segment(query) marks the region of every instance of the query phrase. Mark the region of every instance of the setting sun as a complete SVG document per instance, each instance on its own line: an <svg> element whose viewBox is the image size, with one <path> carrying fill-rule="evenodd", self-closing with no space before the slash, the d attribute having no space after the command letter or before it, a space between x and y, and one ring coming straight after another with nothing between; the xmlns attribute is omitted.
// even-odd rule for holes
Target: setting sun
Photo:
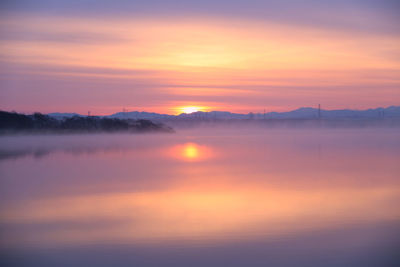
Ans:
<svg viewBox="0 0 400 267"><path fill-rule="evenodd" d="M201 107L193 106L185 106L187 107L183 107L179 109L184 113L188 114L200 111L204 111L203 110Z"/></svg>

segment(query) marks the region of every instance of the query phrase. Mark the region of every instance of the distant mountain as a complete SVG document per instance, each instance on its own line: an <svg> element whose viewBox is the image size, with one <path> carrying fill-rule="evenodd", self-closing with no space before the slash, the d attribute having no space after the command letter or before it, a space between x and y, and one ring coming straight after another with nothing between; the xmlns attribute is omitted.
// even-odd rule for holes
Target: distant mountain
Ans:
<svg viewBox="0 0 400 267"><path fill-rule="evenodd" d="M219 111L205 112L197 112L189 114L181 114L176 117L181 118L205 118L228 119L260 119L264 118L275 119L310 119L319 117L319 112L317 108L305 107L304 107L288 112L270 112L265 114L261 113L255 113L243 114ZM365 118L400 117L400 106L392 106L387 108L380 108L364 110L321 110L320 113L321 118L333 119L336 118Z"/></svg>
<svg viewBox="0 0 400 267"><path fill-rule="evenodd" d="M145 112L134 111L130 112L119 112L108 116L106 116L110 118L129 119L140 119L159 120L166 119L176 117L173 115L161 114L157 113Z"/></svg>
<svg viewBox="0 0 400 267"><path fill-rule="evenodd" d="M70 118L76 116L84 116L76 113L61 113L55 112L57 113L52 113L46 114L49 116L57 119Z"/></svg>
<svg viewBox="0 0 400 267"><path fill-rule="evenodd" d="M311 119L319 117L319 112L317 108L307 107L303 107L292 111L284 112L270 112L265 114L261 113L252 113L244 114L225 111L196 112L188 114L184 113L177 115L160 114L158 113L133 111L131 112L120 112L102 117L125 119L145 119L157 121L184 119L182 120L193 119L191 120L201 119L211 119L228 120L232 119L236 120L247 119L263 119L264 117L268 119ZM352 118L384 118L400 117L400 106L392 106L385 108L379 108L363 110L352 110L348 109L338 110L321 110L320 113L321 118L327 119ZM76 116L84 116L76 113L50 113L49 116L56 118L66 118Z"/></svg>
<svg viewBox="0 0 400 267"><path fill-rule="evenodd" d="M216 119L245 119L249 118L249 115L247 114L233 113L225 111L219 111L203 112L199 111L199 112L190 113L190 114L183 113L176 116L178 118L197 118Z"/></svg>
<svg viewBox="0 0 400 267"><path fill-rule="evenodd" d="M369 118L396 117L400 117L400 106L392 106L387 108L381 108L362 110L351 110L347 109L341 110L321 110L320 114L321 118ZM319 114L318 109L314 108L306 107L308 108L300 108L296 110L292 111L279 113L275 112L267 113L265 117L270 118L318 118Z"/></svg>

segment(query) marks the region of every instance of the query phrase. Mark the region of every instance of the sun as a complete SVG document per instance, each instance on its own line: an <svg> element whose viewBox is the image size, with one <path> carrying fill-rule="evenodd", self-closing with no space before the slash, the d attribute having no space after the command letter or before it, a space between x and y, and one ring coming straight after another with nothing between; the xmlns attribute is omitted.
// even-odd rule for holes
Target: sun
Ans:
<svg viewBox="0 0 400 267"><path fill-rule="evenodd" d="M200 111L203 109L201 107L191 106L185 106L187 107L183 107L179 109L184 113L188 114Z"/></svg>

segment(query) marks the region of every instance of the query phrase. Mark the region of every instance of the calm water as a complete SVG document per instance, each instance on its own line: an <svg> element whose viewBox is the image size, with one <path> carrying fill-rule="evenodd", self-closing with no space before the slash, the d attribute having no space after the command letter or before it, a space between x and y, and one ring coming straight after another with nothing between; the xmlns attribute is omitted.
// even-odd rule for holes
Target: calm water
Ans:
<svg viewBox="0 0 400 267"><path fill-rule="evenodd" d="M176 134L146 135L85 135L0 137L0 203L1 263L5 266L399 266L400 226L400 135L399 129L307 130L237 130L204 129L180 131Z"/></svg>

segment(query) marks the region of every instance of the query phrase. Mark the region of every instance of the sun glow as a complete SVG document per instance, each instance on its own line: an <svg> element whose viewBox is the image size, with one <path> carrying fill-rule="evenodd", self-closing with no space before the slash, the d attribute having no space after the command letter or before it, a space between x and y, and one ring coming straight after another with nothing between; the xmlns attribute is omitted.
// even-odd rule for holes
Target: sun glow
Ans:
<svg viewBox="0 0 400 267"><path fill-rule="evenodd" d="M184 113L188 114L200 111L204 110L203 109L203 108L195 106L185 106L187 107L183 107L179 109Z"/></svg>
<svg viewBox="0 0 400 267"><path fill-rule="evenodd" d="M215 156L215 153L209 147L201 145L199 145L195 143L184 143L186 144L177 145L167 150L168 156L181 160L186 161L192 162L195 161L202 161L210 158Z"/></svg>
<svg viewBox="0 0 400 267"><path fill-rule="evenodd" d="M198 158L199 154L199 151L196 145L192 144L187 144L184 148L184 157L188 159L194 159Z"/></svg>

